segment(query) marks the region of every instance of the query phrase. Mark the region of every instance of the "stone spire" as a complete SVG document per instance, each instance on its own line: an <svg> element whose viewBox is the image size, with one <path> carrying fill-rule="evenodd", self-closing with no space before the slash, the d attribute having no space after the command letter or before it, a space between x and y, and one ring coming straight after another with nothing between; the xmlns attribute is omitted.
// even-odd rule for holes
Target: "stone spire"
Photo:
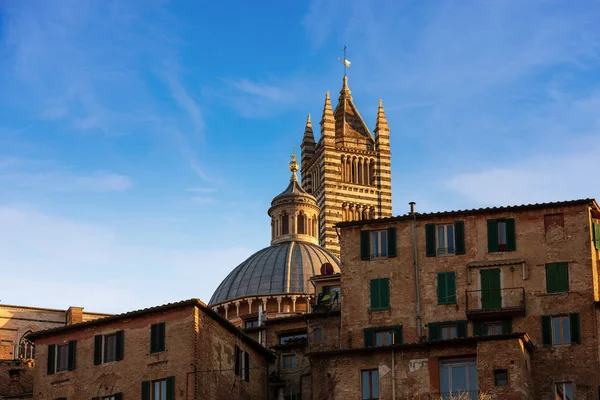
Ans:
<svg viewBox="0 0 600 400"><path fill-rule="evenodd" d="M390 147L390 131L385 113L381 99L380 98L378 108L378 113L376 122L376 126L374 131L375 135L376 149L378 151L382 150L389 151Z"/></svg>
<svg viewBox="0 0 600 400"><path fill-rule="evenodd" d="M329 92L327 92L321 121L320 123L321 127L321 136L320 140L322 140L324 145L329 146L335 146L335 127L336 123L332 109L331 101Z"/></svg>
<svg viewBox="0 0 600 400"><path fill-rule="evenodd" d="M315 143L312 125L311 118L310 114L308 114L306 125L303 138L301 145L301 161L303 166L314 156L315 152Z"/></svg>
<svg viewBox="0 0 600 400"><path fill-rule="evenodd" d="M362 141L367 140L372 142L373 139L367 126L354 104L348 84L348 76L343 76L343 83L337 105L334 111L335 126L336 146L341 147L347 147L358 139Z"/></svg>

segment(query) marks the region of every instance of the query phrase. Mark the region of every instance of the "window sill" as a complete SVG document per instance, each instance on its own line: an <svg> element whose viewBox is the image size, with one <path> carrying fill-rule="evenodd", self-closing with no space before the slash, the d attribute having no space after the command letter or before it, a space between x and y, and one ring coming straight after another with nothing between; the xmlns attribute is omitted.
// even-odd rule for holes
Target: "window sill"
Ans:
<svg viewBox="0 0 600 400"><path fill-rule="evenodd" d="M569 294L570 292L568 289L567 291L553 292L548 292L544 294L550 296L554 295Z"/></svg>
<svg viewBox="0 0 600 400"><path fill-rule="evenodd" d="M452 301L454 302L438 302L438 305L455 305L457 304L456 301Z"/></svg>
<svg viewBox="0 0 600 400"><path fill-rule="evenodd" d="M161 354L166 353L167 350L162 350L160 351L150 352L149 355L157 355Z"/></svg>
<svg viewBox="0 0 600 400"><path fill-rule="evenodd" d="M390 310L390 307L385 307L387 308L370 308L370 311L383 311Z"/></svg>

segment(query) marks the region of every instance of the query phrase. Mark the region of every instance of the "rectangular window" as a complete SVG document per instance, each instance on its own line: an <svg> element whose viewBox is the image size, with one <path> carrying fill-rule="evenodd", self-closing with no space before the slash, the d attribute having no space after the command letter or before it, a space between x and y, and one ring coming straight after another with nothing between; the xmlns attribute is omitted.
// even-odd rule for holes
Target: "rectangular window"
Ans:
<svg viewBox="0 0 600 400"><path fill-rule="evenodd" d="M453 396L462 395L461 399L464 398L470 400L478 400L477 368L475 360L469 359L463 360L444 361L440 363L440 392L442 399L449 399Z"/></svg>
<svg viewBox="0 0 600 400"><path fill-rule="evenodd" d="M151 325L151 348L150 352L153 353L161 352L165 350L165 338L166 334L165 329L165 322L154 324Z"/></svg>
<svg viewBox="0 0 600 400"><path fill-rule="evenodd" d="M370 300L371 310L382 310L389 309L390 305L390 280L387 278L382 278L378 279L372 279L370 282Z"/></svg>
<svg viewBox="0 0 600 400"><path fill-rule="evenodd" d="M253 318L255 319L249 319L244 321L244 328L250 328L257 327L259 326L258 322L258 318Z"/></svg>
<svg viewBox="0 0 600 400"><path fill-rule="evenodd" d="M56 370L57 372L64 371L68 369L68 344L63 344L65 345L58 345L57 348Z"/></svg>
<svg viewBox="0 0 600 400"><path fill-rule="evenodd" d="M372 369L368 370L361 370L361 382L362 400L374 400L379 399L379 382L378 369Z"/></svg>
<svg viewBox="0 0 600 400"><path fill-rule="evenodd" d="M452 224L448 225L437 225L437 255L451 255L455 254L455 250L454 225Z"/></svg>
<svg viewBox="0 0 600 400"><path fill-rule="evenodd" d="M552 316L551 318L552 324L552 344L556 345L563 344L571 343L570 330L570 323L568 315Z"/></svg>
<svg viewBox="0 0 600 400"><path fill-rule="evenodd" d="M507 238L506 225L506 221L502 220L498 220L497 222L498 236L498 251L506 251L507 249Z"/></svg>
<svg viewBox="0 0 600 400"><path fill-rule="evenodd" d="M166 400L167 396L167 383L166 379L162 379L164 380L160 380L154 381L152 383L152 390L151 399L154 400Z"/></svg>
<svg viewBox="0 0 600 400"><path fill-rule="evenodd" d="M323 340L323 329L320 327L316 327L312 332L312 339L315 343L316 342Z"/></svg>
<svg viewBox="0 0 600 400"><path fill-rule="evenodd" d="M437 285L438 304L456 304L456 277L455 272L443 272L437 274Z"/></svg>
<svg viewBox="0 0 600 400"><path fill-rule="evenodd" d="M502 370L494 370L494 374L495 386L508 386L508 370L504 369L500 369Z"/></svg>
<svg viewBox="0 0 600 400"><path fill-rule="evenodd" d="M558 400L572 400L574 399L573 388L572 382L562 382L560 383L556 383L555 386L555 399Z"/></svg>
<svg viewBox="0 0 600 400"><path fill-rule="evenodd" d="M467 337L467 321L447 321L445 322L431 322L427 324L429 332L429 341L444 340L448 340L450 339Z"/></svg>
<svg viewBox="0 0 600 400"><path fill-rule="evenodd" d="M446 340L458 338L458 327L455 323L451 325L444 325L440 326L441 338L442 340Z"/></svg>
<svg viewBox="0 0 600 400"><path fill-rule="evenodd" d="M393 343L393 331L391 330L376 330L375 333L375 346L383 346L392 345Z"/></svg>
<svg viewBox="0 0 600 400"><path fill-rule="evenodd" d="M287 345L302 343L306 343L307 339L307 333L303 332L305 333L298 333L279 335L279 343L280 345L284 345L289 344Z"/></svg>
<svg viewBox="0 0 600 400"><path fill-rule="evenodd" d="M241 377L246 381L249 381L250 377L250 368L249 353L245 352L236 345L234 348L234 374Z"/></svg>
<svg viewBox="0 0 600 400"><path fill-rule="evenodd" d="M568 292L569 288L568 263L561 262L563 263L554 263L546 264L546 281L547 293L555 293Z"/></svg>
<svg viewBox="0 0 600 400"><path fill-rule="evenodd" d="M294 354L289 354L287 355L283 355L282 359L283 363L283 369L295 369L296 367L296 355Z"/></svg>
<svg viewBox="0 0 600 400"><path fill-rule="evenodd" d="M499 335L503 334L503 323L501 322L485 322L484 325L485 335Z"/></svg>
<svg viewBox="0 0 600 400"><path fill-rule="evenodd" d="M116 361L117 349L117 336L115 332L114 334L106 335L104 337L104 362Z"/></svg>
<svg viewBox="0 0 600 400"><path fill-rule="evenodd" d="M580 322L578 313L568 313L570 314L554 315L546 315L541 317L542 327L542 342L544 346L568 344L575 344L580 343Z"/></svg>
<svg viewBox="0 0 600 400"><path fill-rule="evenodd" d="M388 247L387 242L387 231L371 231L371 259L380 258L384 258L388 256L387 251Z"/></svg>
<svg viewBox="0 0 600 400"><path fill-rule="evenodd" d="M511 218L507 218L505 219L491 219L487 220L488 246L488 252L493 252L516 251L516 241L515 220Z"/></svg>

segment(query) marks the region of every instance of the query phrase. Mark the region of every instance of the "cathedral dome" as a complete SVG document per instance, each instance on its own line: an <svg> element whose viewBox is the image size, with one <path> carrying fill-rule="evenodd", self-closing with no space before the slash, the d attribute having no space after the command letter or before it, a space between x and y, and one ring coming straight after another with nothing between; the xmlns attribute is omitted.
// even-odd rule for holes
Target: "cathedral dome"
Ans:
<svg viewBox="0 0 600 400"><path fill-rule="evenodd" d="M334 272L339 272L339 260L326 249L310 242L296 241L286 241L265 248L255 253L233 270L218 287L209 301L210 306L240 298L251 297L259 295L284 294L311 294L315 291L308 279L318 274L323 263L330 263L334 268Z"/></svg>

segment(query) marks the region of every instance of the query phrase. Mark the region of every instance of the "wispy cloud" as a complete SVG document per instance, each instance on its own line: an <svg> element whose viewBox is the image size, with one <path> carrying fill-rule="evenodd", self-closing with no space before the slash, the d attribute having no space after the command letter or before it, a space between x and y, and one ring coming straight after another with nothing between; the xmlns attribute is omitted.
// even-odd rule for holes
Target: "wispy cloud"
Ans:
<svg viewBox="0 0 600 400"><path fill-rule="evenodd" d="M194 187L190 188L187 188L186 191L190 192L209 193L213 193L218 191L219 190L215 188L205 187Z"/></svg>

